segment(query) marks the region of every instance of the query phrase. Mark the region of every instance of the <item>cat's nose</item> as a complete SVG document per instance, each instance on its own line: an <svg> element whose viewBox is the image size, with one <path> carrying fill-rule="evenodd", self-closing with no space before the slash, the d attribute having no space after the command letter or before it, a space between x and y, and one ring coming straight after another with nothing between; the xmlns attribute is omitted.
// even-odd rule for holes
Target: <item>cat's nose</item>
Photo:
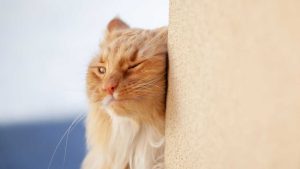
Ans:
<svg viewBox="0 0 300 169"><path fill-rule="evenodd" d="M118 85L118 82L114 81L116 82L112 82L108 83L105 87L105 91L109 94L112 95L116 89Z"/></svg>

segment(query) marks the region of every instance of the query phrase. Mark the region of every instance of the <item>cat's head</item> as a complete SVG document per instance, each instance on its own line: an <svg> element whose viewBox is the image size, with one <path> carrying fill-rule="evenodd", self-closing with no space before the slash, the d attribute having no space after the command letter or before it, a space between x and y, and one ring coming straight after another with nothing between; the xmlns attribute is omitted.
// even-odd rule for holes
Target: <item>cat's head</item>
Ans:
<svg viewBox="0 0 300 169"><path fill-rule="evenodd" d="M94 104L98 104L103 107L109 107L120 110L136 108L143 108L147 106L155 105L163 107L165 103L166 73L167 51L167 27L152 30L134 29L130 27L120 19L116 18L108 23L105 37L100 46L101 52L91 62L88 69L87 80L87 91L90 101Z"/></svg>

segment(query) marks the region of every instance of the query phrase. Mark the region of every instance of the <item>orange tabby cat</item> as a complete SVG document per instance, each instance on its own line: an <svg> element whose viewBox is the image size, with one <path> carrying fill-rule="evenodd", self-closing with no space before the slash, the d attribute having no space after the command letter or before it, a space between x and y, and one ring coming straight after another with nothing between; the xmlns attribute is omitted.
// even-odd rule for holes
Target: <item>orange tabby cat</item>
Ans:
<svg viewBox="0 0 300 169"><path fill-rule="evenodd" d="M122 20L115 18L108 24L106 35L100 46L101 52L90 64L87 75L87 91L90 103L90 111L87 118L86 125L86 133L88 148L88 152L82 165L82 169L143 169L164 168L164 137L166 74L167 48L167 28L165 27L152 30L134 29L127 26Z"/></svg>

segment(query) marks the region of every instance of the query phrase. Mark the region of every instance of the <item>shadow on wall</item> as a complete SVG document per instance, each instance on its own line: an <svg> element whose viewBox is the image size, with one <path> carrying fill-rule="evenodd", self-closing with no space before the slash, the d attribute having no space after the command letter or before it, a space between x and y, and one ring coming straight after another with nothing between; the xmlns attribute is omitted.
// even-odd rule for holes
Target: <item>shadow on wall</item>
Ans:
<svg viewBox="0 0 300 169"><path fill-rule="evenodd" d="M57 144L66 130L72 122L70 119L69 121L41 123L27 124L22 124L6 126L0 126L0 169L47 169L52 154ZM84 156L85 151L84 130L83 122L81 122L73 129L69 136L67 149L64 164L64 157L66 141L65 137L55 155L50 169L79 169Z"/></svg>

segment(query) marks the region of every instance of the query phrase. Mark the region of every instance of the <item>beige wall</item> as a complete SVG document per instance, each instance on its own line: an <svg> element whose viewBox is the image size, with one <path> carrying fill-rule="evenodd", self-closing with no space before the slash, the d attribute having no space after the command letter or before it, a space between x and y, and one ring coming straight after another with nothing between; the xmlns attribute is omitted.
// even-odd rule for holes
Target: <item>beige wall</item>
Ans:
<svg viewBox="0 0 300 169"><path fill-rule="evenodd" d="M167 111L166 148L166 163L167 169L300 169L300 163L300 23L300 0L244 0L240 1L232 0L170 0L170 9L169 42L170 59L168 105Z"/></svg>

